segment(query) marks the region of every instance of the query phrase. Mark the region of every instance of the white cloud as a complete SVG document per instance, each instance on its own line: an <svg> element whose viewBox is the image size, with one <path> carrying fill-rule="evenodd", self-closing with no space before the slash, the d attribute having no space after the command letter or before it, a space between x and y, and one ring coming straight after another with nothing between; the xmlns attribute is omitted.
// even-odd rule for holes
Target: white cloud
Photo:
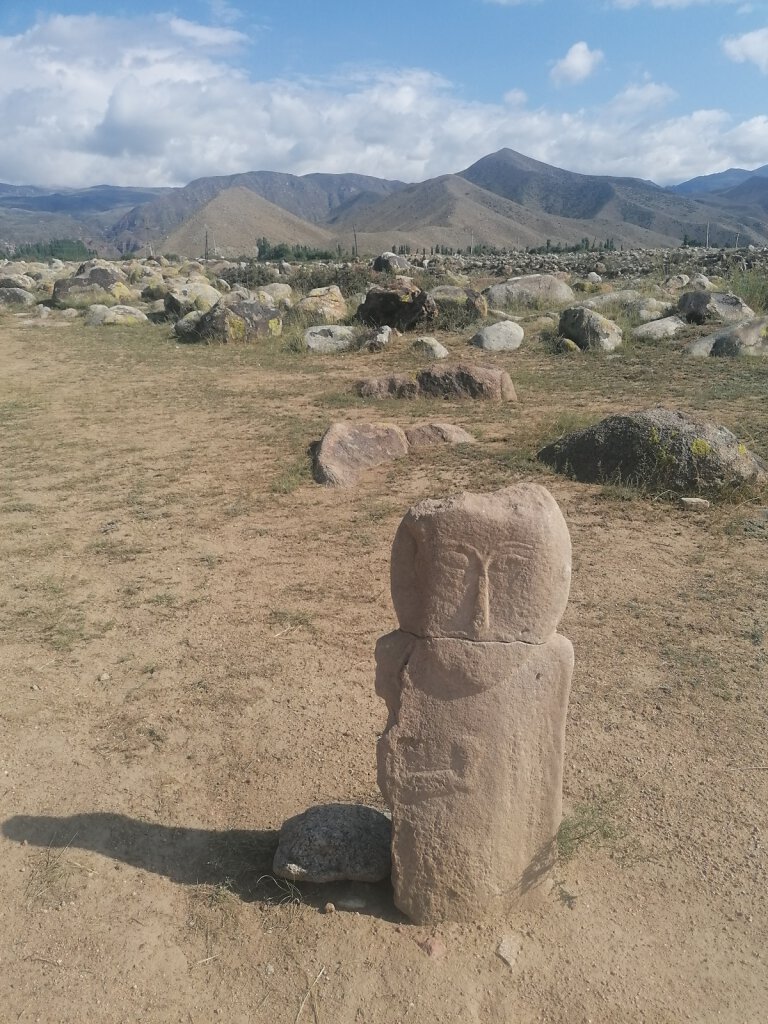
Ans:
<svg viewBox="0 0 768 1024"><path fill-rule="evenodd" d="M230 62L220 49L240 40L196 31L173 32L168 20L56 17L42 20L22 36L0 38L0 115L4 143L0 150L0 181L29 184L83 186L99 183L161 185L182 185L197 177L263 169L293 172L355 172L413 181L459 170L506 145L542 161L587 173L632 175L667 183L731 166L764 164L768 116L736 123L722 110L695 111L675 118L664 117L663 106L675 95L668 86L650 81L631 84L598 106L571 113L531 106L524 93L514 88L496 103L468 102L447 80L424 69L358 69L314 79L257 80Z"/></svg>
<svg viewBox="0 0 768 1024"><path fill-rule="evenodd" d="M768 74L768 26L739 36L726 39L723 44L724 51L729 58L737 62L752 62L764 73Z"/></svg>
<svg viewBox="0 0 768 1024"><path fill-rule="evenodd" d="M565 82L575 83L583 81L592 75L604 58L603 52L599 50L590 50L587 42L581 41L571 46L566 55L554 65L550 74L551 78L558 84Z"/></svg>

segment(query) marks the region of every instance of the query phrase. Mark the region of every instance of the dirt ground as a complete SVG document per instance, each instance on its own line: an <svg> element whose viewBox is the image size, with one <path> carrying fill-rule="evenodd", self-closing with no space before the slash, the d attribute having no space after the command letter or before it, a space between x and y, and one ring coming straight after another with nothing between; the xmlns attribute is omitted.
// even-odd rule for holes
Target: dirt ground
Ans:
<svg viewBox="0 0 768 1024"><path fill-rule="evenodd" d="M428 1024L759 1022L768 1014L768 721L767 708L768 520L759 500L687 514L662 497L569 482L536 465L531 453L565 428L613 411L664 403L726 423L763 456L768 455L768 368L758 360L692 360L660 346L628 350L618 358L549 355L532 340L516 353L482 359L510 370L519 403L361 402L348 392L356 376L415 365L403 339L383 355L300 356L268 347L178 347L166 327L97 329L9 315L0 324L0 631L0 1021L54 1024L258 1024ZM415 927L395 911L387 884L292 888L269 875L277 832L283 819L319 802L360 801L382 806L375 779L375 742L387 716L373 689L374 641L396 625L388 591L389 550L398 520L412 502L465 488L484 491L526 478L543 481L558 499L570 527L575 555L571 601L560 629L575 645L576 665L568 723L563 845L549 901L542 909L475 926ZM305 450L334 418L436 420L464 425L482 444L415 456L369 474L352 490L322 488L310 481ZM510 967L496 952L510 934L523 937L518 960ZM458 337L447 338L455 354L466 355Z"/></svg>

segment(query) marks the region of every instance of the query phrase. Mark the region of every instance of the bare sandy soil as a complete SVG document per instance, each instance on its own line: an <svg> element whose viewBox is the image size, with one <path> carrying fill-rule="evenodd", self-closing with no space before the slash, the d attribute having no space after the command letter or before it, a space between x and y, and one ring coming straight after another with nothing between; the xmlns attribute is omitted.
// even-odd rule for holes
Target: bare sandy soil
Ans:
<svg viewBox="0 0 768 1024"><path fill-rule="evenodd" d="M619 358L553 356L531 341L516 353L483 360L509 369L521 400L515 405L427 402L366 404L348 395L349 383L362 374L415 365L402 340L390 354L309 358L261 348L177 348L165 327L101 330L10 316L0 323L0 630L0 1021L60 1023L388 1024L574 1022L758 1022L768 1007L768 722L767 707L768 523L757 500L690 514L655 496L568 482L536 466L531 452L569 425L659 401L724 422L766 456L768 369L761 361L689 360L661 347L629 350ZM428 929L411 925L394 910L388 885L290 888L269 874L277 831L283 819L321 801L381 802L375 782L375 742L387 716L373 689L373 644L395 624L388 588L389 549L396 525L410 503L462 489L489 490L526 477L545 482L560 503L572 533L576 571L562 630L575 643L576 667L568 725L563 852L546 907L499 922ZM344 491L317 487L308 475L305 448L341 416L410 422L436 418L459 423L483 443L403 460ZM510 934L523 937L518 960L510 967L496 952Z"/></svg>

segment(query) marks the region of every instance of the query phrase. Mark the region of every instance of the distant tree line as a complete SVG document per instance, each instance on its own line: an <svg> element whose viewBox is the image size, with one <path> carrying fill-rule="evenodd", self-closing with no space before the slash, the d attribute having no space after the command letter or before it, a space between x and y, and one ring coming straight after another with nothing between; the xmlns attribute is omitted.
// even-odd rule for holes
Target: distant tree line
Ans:
<svg viewBox="0 0 768 1024"><path fill-rule="evenodd" d="M326 261L341 258L343 250L339 244L335 250L317 248L305 245L292 245L282 242L273 244L265 237L261 237L256 240L259 261L279 261L283 260L301 262L305 262L317 260Z"/></svg>
<svg viewBox="0 0 768 1024"><path fill-rule="evenodd" d="M50 259L59 259L63 261L73 261L85 260L96 256L95 250L89 249L80 239L53 239L47 242L40 242L15 245L12 252L16 258L37 262L43 262Z"/></svg>

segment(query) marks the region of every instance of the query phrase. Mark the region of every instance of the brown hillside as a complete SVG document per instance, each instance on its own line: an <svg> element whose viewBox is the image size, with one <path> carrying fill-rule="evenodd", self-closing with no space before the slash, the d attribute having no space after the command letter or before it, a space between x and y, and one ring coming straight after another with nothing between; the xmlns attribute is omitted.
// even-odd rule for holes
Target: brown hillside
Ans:
<svg viewBox="0 0 768 1024"><path fill-rule="evenodd" d="M200 256L204 252L206 229L210 248L225 256L249 255L253 253L258 237L267 237L270 241L327 248L332 242L331 234L321 228L298 218L243 187L233 187L221 193L200 209L161 243L161 251L188 256Z"/></svg>

